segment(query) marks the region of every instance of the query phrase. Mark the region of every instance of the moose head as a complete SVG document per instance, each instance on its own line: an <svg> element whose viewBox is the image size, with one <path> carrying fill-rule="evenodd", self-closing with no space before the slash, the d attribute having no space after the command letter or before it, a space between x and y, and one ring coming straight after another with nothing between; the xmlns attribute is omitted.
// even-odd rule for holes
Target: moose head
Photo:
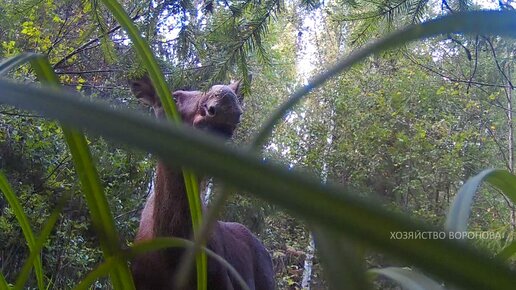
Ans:
<svg viewBox="0 0 516 290"><path fill-rule="evenodd" d="M243 99L241 87L241 82L237 81L227 85L213 85L207 92L178 90L172 93L178 111L181 116L183 122L199 129L206 130L227 138L231 137L241 118L242 112L241 102ZM130 81L131 90L140 101L152 107L155 114L158 119L162 119L165 115L164 110L153 86L148 76L141 79Z"/></svg>
<svg viewBox="0 0 516 290"><path fill-rule="evenodd" d="M192 221L188 210L189 206L182 172L159 160L156 167L153 191L149 196L141 215L140 225L136 236L135 243L159 237L177 237L187 239L191 237ZM250 289L271 290L275 288L273 265L270 255L261 242L244 226L237 223L217 221L213 226L211 235L207 238L207 247L230 263L239 273ZM173 93L174 100L183 122L197 128L209 131L229 138L240 121L242 110L240 103L242 99L240 81L226 85L214 85L207 92L178 90ZM137 290L158 289L175 289L174 278L184 253L182 249L169 250L142 254L134 259L130 265ZM164 110L148 77L130 82L132 91L140 101L152 107L157 118L165 118ZM230 276L226 268L213 259L208 259L208 288L212 290L241 289L240 285ZM191 277L186 289L196 289L196 277Z"/></svg>

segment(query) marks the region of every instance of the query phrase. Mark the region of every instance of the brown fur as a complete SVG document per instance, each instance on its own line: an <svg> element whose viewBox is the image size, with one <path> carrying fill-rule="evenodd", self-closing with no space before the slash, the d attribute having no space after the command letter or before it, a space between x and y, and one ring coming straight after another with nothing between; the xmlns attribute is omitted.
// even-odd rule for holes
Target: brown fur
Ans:
<svg viewBox="0 0 516 290"><path fill-rule="evenodd" d="M192 226L182 173L177 169L170 167L159 160L156 170L155 185L154 191L149 197L142 212L140 224L135 243L157 237L177 237L189 239L192 234ZM207 246L230 263L240 274L251 290L274 290L274 274L270 255L262 244L246 227L241 224L217 221L207 242ZM220 85L214 86L206 93L195 91L176 91L173 95L179 112L184 123L230 138L239 121L242 111L240 104L240 84L236 82L226 86ZM140 255L133 260L131 267L137 289L174 289L175 274L184 251L180 249L169 249ZM222 290L241 289L241 287L222 265L212 259L208 259L208 290ZM141 80L131 82L131 88L136 97L153 108L157 118L164 118L163 109L149 79L145 78ZM196 289L196 280L193 276L185 289Z"/></svg>

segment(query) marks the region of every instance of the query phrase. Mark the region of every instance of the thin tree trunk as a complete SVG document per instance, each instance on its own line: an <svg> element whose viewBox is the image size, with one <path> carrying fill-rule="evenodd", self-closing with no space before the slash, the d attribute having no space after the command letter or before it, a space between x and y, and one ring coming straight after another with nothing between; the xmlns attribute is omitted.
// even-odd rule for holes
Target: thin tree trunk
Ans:
<svg viewBox="0 0 516 290"><path fill-rule="evenodd" d="M304 84L308 82L308 77L315 68L312 58L316 57L314 50L314 46L319 47L317 40L317 26L322 23L316 21L320 18L315 17L308 21L308 15L303 15L303 13L298 11L299 19L297 25L300 32L296 43L298 79ZM334 119L335 113L334 105L331 100L322 101L329 114L322 117L329 121L329 129L325 144L323 160L320 177L322 183L326 183L328 176L328 162L325 158L330 155L333 142L335 124ZM315 242L314 235L310 230L308 244L305 250L306 254L304 264L301 286L302 290L310 290L312 281L313 265L316 247ZM320 10L317 14L321 13Z"/></svg>
<svg viewBox="0 0 516 290"><path fill-rule="evenodd" d="M508 104L507 111L508 126L509 130L508 134L508 138L509 160L509 171L514 174L514 137L513 118L513 114L512 109L513 111L512 96L512 88L508 82L506 90ZM509 70L508 75L510 78L510 72Z"/></svg>
<svg viewBox="0 0 516 290"><path fill-rule="evenodd" d="M304 290L309 290L310 288L312 276L313 262L315 251L315 243L314 238L311 232L310 231L309 238L310 240L308 245L305 251L306 255L303 268L303 273L301 287Z"/></svg>
<svg viewBox="0 0 516 290"><path fill-rule="evenodd" d="M508 130L509 128L508 137L508 148L509 152L508 156L509 162L508 166L510 172L514 174L514 131L513 116L513 112L512 87L509 81L511 78L510 61L507 64L507 75L508 79L506 88L507 102L507 112ZM516 228L516 209L513 203L510 208L511 208L511 217L510 219L511 225L513 232Z"/></svg>
<svg viewBox="0 0 516 290"><path fill-rule="evenodd" d="M310 58L310 54L307 48L311 43L310 32L310 26L307 30L304 24L306 16L295 8L295 12L298 16L297 29L299 32L296 41L296 56L297 60L296 62L297 78L300 83L306 83L308 79L308 75L313 69ZM305 290L309 290L311 287L313 265L313 261L315 253L315 242L311 230L309 233L309 242L305 249L305 257L301 285L301 289Z"/></svg>
<svg viewBox="0 0 516 290"><path fill-rule="evenodd" d="M329 129L324 150L324 158L321 171L321 183L327 183L329 171L327 158L331 152L334 138L335 124L334 118L335 114L334 105L328 100L327 106L329 113ZM310 288L312 276L313 262L315 251L315 241L312 232L310 232L309 237L310 241L305 251L306 255L304 263L304 267L301 288L304 290L309 290Z"/></svg>
<svg viewBox="0 0 516 290"><path fill-rule="evenodd" d="M204 189L205 190L204 197L204 204L206 204L206 205L210 203L212 197L213 183L213 178L209 178Z"/></svg>

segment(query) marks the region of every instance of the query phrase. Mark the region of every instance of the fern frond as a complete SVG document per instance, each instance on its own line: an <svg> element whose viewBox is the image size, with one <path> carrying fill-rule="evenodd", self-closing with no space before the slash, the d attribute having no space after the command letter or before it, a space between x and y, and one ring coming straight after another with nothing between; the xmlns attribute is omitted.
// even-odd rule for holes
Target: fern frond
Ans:
<svg viewBox="0 0 516 290"><path fill-rule="evenodd" d="M248 54L255 53L259 60L264 63L269 63L270 61L263 45L263 37L267 34L270 21L276 14L279 10L278 1L267 1L258 6L249 5L246 1L242 4L247 6L240 6L241 10L239 10L241 17L230 20L225 19L220 21L210 35L210 42L212 46L221 48L219 55L214 57L209 61L216 66L210 81L212 82L224 80L232 67L236 65L244 77L248 74Z"/></svg>
<svg viewBox="0 0 516 290"><path fill-rule="evenodd" d="M320 0L301 0L301 6L305 8L306 10L310 11L314 10L318 8L322 5L323 2Z"/></svg>
<svg viewBox="0 0 516 290"><path fill-rule="evenodd" d="M352 44L357 45L361 45L371 38L379 34L384 34L400 27L410 24L422 22L428 10L428 0L382 0L377 2L366 1L360 2L351 1L349 5L354 5L352 11L360 11L335 17L335 21L341 21L352 22L353 28L351 34Z"/></svg>
<svg viewBox="0 0 516 290"><path fill-rule="evenodd" d="M423 17L425 12L426 12L427 5L429 0L421 0L416 2L411 6L409 10L409 14L410 14L412 19L411 22L413 24L419 23L423 21Z"/></svg>

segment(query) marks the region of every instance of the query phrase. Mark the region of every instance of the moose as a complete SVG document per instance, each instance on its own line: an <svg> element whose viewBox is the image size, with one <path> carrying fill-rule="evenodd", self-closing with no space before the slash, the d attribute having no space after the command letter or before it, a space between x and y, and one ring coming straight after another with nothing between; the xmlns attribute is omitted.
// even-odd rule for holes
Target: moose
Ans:
<svg viewBox="0 0 516 290"><path fill-rule="evenodd" d="M182 171L158 160L155 173L154 190L149 196L143 209L135 243L159 237L176 237L188 239L192 237L192 225ZM270 255L261 242L244 226L239 223L216 221L207 240L207 247L230 263L239 273L251 290L270 290L275 288L273 267ZM207 92L178 90L173 93L174 101L183 122L196 128L217 134L229 139L240 121L242 113L241 100L242 102L241 82L234 82L228 85L214 85ZM146 253L138 256L131 262L131 269L137 290L175 289L175 276L185 250L171 248L164 250ZM165 118L164 110L152 84L147 76L137 80L130 81L130 86L133 93L140 101L152 107L157 119ZM208 289L215 290L243 289L224 266L212 259L208 258ZM196 278L191 276L185 289L196 289Z"/></svg>

